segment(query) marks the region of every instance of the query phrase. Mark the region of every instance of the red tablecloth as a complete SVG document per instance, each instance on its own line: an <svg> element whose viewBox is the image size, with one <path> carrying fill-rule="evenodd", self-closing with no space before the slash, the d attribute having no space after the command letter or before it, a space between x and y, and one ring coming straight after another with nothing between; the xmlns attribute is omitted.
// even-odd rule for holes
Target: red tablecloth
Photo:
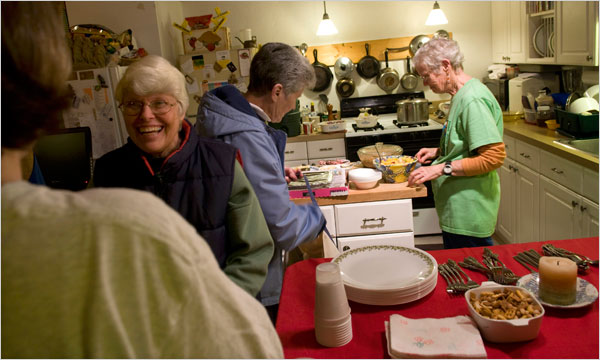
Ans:
<svg viewBox="0 0 600 360"><path fill-rule="evenodd" d="M331 259L309 259L292 265L286 270L283 285L276 328L281 340L286 358L389 358L386 348L386 338L384 330L384 322L393 314L399 314L411 318L441 318L468 314L467 304L463 296L451 296L445 292L446 281L440 276L435 290L420 300L406 304L391 306L375 306L350 302L352 314L353 338L349 344L336 348L327 348L317 344L314 333L314 319L313 315L314 303L315 269L317 265ZM547 308L538 337L534 340L525 342L500 344L484 341L488 358L599 358L599 323L598 300L592 304L583 308L571 309ZM528 271L511 257L521 251L532 249L542 253L541 247L545 242L598 260L599 252L599 238L592 238L494 246L490 247L508 267L521 276L527 274ZM483 248L464 248L460 249L432 251L428 252L441 264L450 259L461 261L467 256L473 256L480 261ZM591 267L587 273L578 275L598 288L598 267ZM464 270L478 283L487 280L484 274L470 270Z"/></svg>

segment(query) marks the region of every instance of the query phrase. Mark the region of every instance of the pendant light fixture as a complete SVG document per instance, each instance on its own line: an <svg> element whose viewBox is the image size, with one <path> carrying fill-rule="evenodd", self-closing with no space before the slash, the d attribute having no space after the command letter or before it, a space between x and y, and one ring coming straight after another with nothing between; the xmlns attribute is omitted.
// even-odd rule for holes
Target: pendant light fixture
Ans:
<svg viewBox="0 0 600 360"><path fill-rule="evenodd" d="M338 31L333 22L329 17L329 16L326 11L326 6L325 1L323 1L324 7L324 11L323 18L319 25L316 36L323 36L336 34L339 32Z"/></svg>
<svg viewBox="0 0 600 360"><path fill-rule="evenodd" d="M435 1L433 8L430 13L426 21L426 25L439 25L446 24L449 22L448 21L445 15L441 9L437 1Z"/></svg>

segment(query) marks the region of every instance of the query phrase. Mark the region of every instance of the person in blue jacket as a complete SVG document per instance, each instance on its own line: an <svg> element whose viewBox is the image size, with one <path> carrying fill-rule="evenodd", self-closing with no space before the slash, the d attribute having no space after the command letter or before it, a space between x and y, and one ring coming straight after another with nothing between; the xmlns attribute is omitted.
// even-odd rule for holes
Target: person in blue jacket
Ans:
<svg viewBox="0 0 600 360"><path fill-rule="evenodd" d="M316 239L325 226L325 219L318 206L312 205L297 205L290 201L286 177L296 180L297 176L291 169L284 167L284 151L287 137L285 132L268 127L267 122L280 122L285 114L295 107L296 100L302 93L305 88L314 86L315 80L314 70L306 58L296 49L283 43L267 43L257 52L251 63L248 91L243 94L235 87L230 85L217 88L204 95L198 110L196 127L200 135L219 139L234 146L240 150L245 172L258 197L272 237L275 243L275 252L268 268L267 278L260 292L261 301L275 322L280 297L283 275L283 252L292 250L302 244Z"/></svg>

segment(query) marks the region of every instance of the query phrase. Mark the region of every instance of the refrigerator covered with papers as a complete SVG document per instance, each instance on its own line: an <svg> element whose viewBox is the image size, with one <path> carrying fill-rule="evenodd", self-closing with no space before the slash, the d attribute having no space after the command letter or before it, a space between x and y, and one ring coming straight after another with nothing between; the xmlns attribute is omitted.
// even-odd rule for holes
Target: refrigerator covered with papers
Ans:
<svg viewBox="0 0 600 360"><path fill-rule="evenodd" d="M123 117L117 106L114 96L117 84L127 68L120 66L112 66L102 68L74 71L72 78L68 83L74 91L72 107L63 113L64 124L66 128L89 127L91 131L92 141L92 153L93 159L97 159L106 153L125 144L128 137Z"/></svg>

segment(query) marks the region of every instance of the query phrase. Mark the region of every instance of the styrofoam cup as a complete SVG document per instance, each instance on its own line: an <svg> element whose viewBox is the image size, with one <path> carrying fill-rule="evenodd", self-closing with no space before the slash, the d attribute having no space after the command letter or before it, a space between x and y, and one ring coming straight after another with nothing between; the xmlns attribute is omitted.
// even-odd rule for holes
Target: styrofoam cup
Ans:
<svg viewBox="0 0 600 360"><path fill-rule="evenodd" d="M315 305L314 312L315 318L334 321L347 317L350 312L349 306L338 263L328 262L319 264L316 269Z"/></svg>

